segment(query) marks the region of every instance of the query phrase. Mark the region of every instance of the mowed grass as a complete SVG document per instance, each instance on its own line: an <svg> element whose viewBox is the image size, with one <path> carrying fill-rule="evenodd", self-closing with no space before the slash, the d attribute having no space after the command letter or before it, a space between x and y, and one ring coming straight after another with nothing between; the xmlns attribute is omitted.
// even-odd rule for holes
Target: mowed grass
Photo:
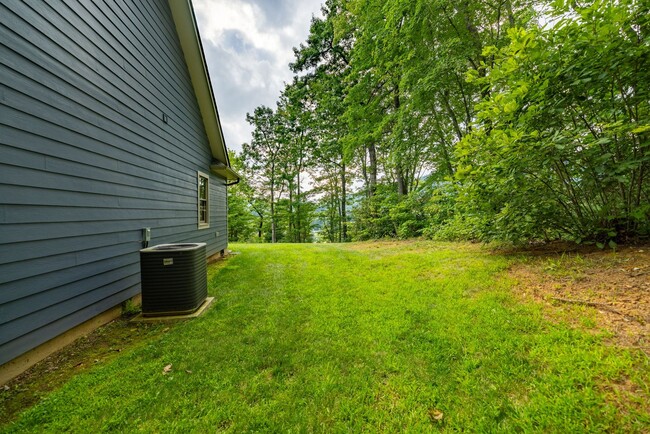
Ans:
<svg viewBox="0 0 650 434"><path fill-rule="evenodd" d="M3 429L8 432L418 432L454 431L487 432L647 432L650 428L648 403L634 401L618 383L649 388L648 356L603 345L604 334L587 333L544 321L539 306L520 304L503 272L513 259L491 253L473 245L420 242L394 243L379 242L344 245L235 245L230 248L240 253L209 269L210 291L217 301L205 316L171 326L162 336L125 352L108 364L78 376Z"/></svg>

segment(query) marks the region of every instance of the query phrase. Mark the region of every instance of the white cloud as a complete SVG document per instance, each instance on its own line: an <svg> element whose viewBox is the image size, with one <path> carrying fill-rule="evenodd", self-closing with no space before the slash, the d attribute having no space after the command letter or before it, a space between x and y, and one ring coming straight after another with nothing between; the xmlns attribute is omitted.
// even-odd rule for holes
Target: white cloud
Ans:
<svg viewBox="0 0 650 434"><path fill-rule="evenodd" d="M209 40L212 44L217 45L222 42L225 31L233 29L242 32L255 48L268 50L274 52L280 52L282 48L280 36L265 29L259 28L261 11L257 6L243 2L223 2L218 0L208 1L203 0L196 3L195 7L198 13L203 15L204 21L202 28L202 38Z"/></svg>
<svg viewBox="0 0 650 434"><path fill-rule="evenodd" d="M231 149L240 150L242 143L250 140L251 129L244 116L260 104L273 107L285 83L291 81L292 74L287 65L293 60L292 48L307 40L312 15L320 16L321 0L194 0L193 3L216 98L227 145Z"/></svg>

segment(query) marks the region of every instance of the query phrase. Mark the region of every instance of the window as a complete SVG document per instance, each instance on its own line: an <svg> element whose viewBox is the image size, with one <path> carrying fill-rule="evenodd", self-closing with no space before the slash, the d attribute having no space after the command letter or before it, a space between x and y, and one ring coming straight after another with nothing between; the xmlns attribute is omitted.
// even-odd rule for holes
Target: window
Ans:
<svg viewBox="0 0 650 434"><path fill-rule="evenodd" d="M198 172L198 225L199 229L209 227L209 176L203 173Z"/></svg>

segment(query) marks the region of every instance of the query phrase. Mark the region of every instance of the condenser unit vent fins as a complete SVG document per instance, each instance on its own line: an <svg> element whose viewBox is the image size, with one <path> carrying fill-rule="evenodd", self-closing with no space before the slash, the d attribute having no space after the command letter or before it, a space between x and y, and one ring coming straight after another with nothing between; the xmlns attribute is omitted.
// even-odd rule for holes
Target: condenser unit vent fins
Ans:
<svg viewBox="0 0 650 434"><path fill-rule="evenodd" d="M142 301L142 316L186 315L195 312L207 298L206 243L185 243L183 244L164 244L140 250Z"/></svg>

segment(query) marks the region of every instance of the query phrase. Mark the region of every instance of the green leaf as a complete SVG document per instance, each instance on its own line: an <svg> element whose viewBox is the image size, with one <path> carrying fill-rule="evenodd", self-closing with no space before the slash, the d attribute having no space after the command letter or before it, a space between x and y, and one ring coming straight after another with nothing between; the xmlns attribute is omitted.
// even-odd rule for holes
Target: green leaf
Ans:
<svg viewBox="0 0 650 434"><path fill-rule="evenodd" d="M642 132L650 131L650 125L642 125L644 126L640 126L632 130L631 132L635 134L644 133Z"/></svg>

